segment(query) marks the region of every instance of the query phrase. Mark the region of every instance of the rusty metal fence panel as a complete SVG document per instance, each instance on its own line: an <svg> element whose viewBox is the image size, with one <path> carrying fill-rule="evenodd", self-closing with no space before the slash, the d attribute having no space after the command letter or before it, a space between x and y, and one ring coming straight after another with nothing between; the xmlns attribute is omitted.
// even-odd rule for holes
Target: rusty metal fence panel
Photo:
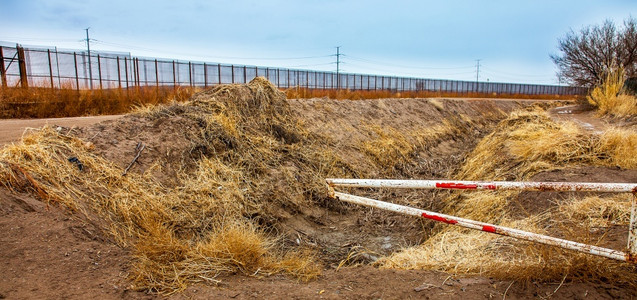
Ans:
<svg viewBox="0 0 637 300"><path fill-rule="evenodd" d="M92 51L90 58L85 51L79 51L38 48L26 48L16 45L16 47L0 46L0 74L2 86L16 87L21 86L85 89L99 89L126 88L148 86L188 86L207 87L220 84L237 83L246 83L258 76L264 76L279 88L335 89L364 90L388 90L393 92L414 91L467 94L474 93L521 94L532 95L585 95L588 89L580 87L449 80L343 73L250 66L137 57L124 53L109 53Z"/></svg>

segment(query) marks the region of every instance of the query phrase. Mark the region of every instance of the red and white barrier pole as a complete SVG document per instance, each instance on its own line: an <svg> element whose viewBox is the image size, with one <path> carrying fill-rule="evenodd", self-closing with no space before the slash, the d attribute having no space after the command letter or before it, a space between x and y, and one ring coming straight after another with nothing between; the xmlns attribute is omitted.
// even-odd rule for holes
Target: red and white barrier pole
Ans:
<svg viewBox="0 0 637 300"><path fill-rule="evenodd" d="M571 241L533 233L486 223L476 221L405 206L395 204L343 193L331 191L332 196L340 200L352 203L396 212L407 215L417 216L445 223L483 231L517 238L549 245L557 246L563 248L622 261L637 263L637 256L619 251Z"/></svg>
<svg viewBox="0 0 637 300"><path fill-rule="evenodd" d="M404 180L382 179L340 179L332 178L326 180L329 186L356 187L372 187L376 188L380 187L401 188L430 189L451 189L474 190L524 190L547 191L577 191L600 192L630 192L637 193L637 183L587 183L565 182L521 182L499 181L464 181L442 180Z"/></svg>

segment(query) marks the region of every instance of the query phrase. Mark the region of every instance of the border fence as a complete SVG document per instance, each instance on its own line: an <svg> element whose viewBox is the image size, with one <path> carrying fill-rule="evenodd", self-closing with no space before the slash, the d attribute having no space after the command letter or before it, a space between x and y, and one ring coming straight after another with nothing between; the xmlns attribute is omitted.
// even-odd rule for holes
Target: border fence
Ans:
<svg viewBox="0 0 637 300"><path fill-rule="evenodd" d="M83 89L97 89L130 88L148 86L180 86L205 87L230 83L246 83L258 76L265 77L279 88L336 89L361 90L386 90L398 92L409 91L425 91L463 94L478 93L541 95L582 95L587 92L587 88L566 86L448 80L332 72L213 63L134 57L129 54L98 52L93 51L90 56L85 50L72 51L42 48L25 48L17 44L15 47L0 46L0 82L3 87L41 87Z"/></svg>

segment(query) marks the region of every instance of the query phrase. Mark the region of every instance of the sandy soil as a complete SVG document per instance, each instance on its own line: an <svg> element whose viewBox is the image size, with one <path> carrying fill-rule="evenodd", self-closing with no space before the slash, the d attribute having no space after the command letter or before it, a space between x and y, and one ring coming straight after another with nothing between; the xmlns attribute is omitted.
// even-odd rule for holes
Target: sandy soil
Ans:
<svg viewBox="0 0 637 300"><path fill-rule="evenodd" d="M27 128L38 128L48 124L49 125L54 125L68 127L80 127L89 125L107 120L118 119L121 115L110 115L106 116L96 116L84 117L62 118L34 119L0 119L0 148L6 144L20 140L23 133Z"/></svg>

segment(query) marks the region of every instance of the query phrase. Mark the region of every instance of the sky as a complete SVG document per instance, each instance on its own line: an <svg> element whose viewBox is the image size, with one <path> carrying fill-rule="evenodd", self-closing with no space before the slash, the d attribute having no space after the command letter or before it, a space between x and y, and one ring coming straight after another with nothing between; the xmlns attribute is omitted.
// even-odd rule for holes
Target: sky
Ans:
<svg viewBox="0 0 637 300"><path fill-rule="evenodd" d="M69 49L86 49L85 28L90 28L91 50L130 52L136 56L328 71L336 71L336 47L340 46L340 72L445 79L485 81L548 84L558 84L555 66L549 56L558 53L558 40L570 30L578 31L585 26L599 24L608 18L619 25L628 17L637 15L637 0L562 0L518 0L430 1L382 0L353 1L337 0L258 1L254 0L213 1L167 0L141 1L124 0L0 0L0 41Z"/></svg>

